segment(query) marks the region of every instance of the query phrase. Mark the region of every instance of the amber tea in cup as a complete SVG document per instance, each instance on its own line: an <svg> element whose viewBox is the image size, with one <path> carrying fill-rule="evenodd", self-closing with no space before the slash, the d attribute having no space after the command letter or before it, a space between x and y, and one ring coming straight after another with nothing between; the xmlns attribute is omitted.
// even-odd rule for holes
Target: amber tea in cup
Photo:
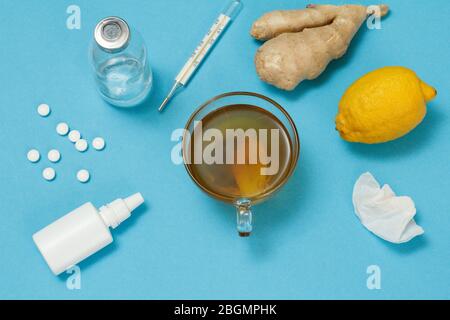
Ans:
<svg viewBox="0 0 450 320"><path fill-rule="evenodd" d="M209 101L199 108L191 117L188 122L183 140L183 156L186 168L193 180L208 194L218 199L235 205L237 209L238 231L241 236L249 236L252 230L250 206L266 199L282 186L288 180L296 165L299 153L299 143L297 131L292 120L284 109L269 98L253 93L236 92L221 95Z"/></svg>

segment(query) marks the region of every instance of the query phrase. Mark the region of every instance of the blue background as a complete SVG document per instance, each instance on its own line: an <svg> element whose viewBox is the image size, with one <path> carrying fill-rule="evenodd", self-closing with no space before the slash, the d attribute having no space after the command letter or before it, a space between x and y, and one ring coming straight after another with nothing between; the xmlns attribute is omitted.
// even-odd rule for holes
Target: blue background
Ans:
<svg viewBox="0 0 450 320"><path fill-rule="evenodd" d="M283 92L261 82L254 71L253 58L259 44L248 35L253 21L268 10L304 7L308 1L244 1L245 7L186 89L175 98L163 115L156 110L172 83L174 77L227 1L190 0L138 1L0 1L1 69L0 120L1 125L0 190L0 298L148 298L152 299L227 298L381 298L450 298L450 193L449 58L450 50L448 20L450 6L447 1L388 1L393 12L382 22L382 30L361 29L344 58L334 62L319 79L303 83L293 92ZM300 160L295 174L282 191L269 201L254 208L256 229L250 238L239 238L236 233L234 208L209 198L192 183L183 166L175 166L169 157L174 143L169 140L173 130L184 126L189 115L204 101L220 93L236 90L256 91L275 99L289 111L298 126L302 145ZM414 69L424 80L437 88L438 96L429 106L429 113L421 125L406 137L390 143L372 146L350 144L341 140L333 127L338 102L345 89L356 79L367 72L386 65L401 65ZM70 291L66 287L67 274L57 277L53 276L32 242L31 234L88 200L98 206L138 191L144 195L147 205L114 231L115 243L82 263L82 289ZM148 102L139 108L126 110L111 107L101 100L93 83L88 57L88 47L96 21L107 15L120 15L140 31L146 42L154 75L154 89ZM389 183L398 194L412 196L418 209L417 220L426 234L402 245L390 244L376 237L363 228L354 213L351 199L353 183L364 171L371 171L381 183ZM106 139L108 147L102 152L77 153L69 141L55 134L55 125L64 120L90 138L100 135ZM50 164L45 155L50 148L58 148L62 154L62 161L55 165L57 179L50 183L43 180L41 170ZM373 264L379 265L382 272L382 290L368 290L366 268ZM67 8L71 3L81 7L81 30L66 29ZM38 164L30 164L25 153L32 147L38 148L44 156ZM92 180L84 185L76 180L75 173L80 168L90 169ZM49 118L38 117L35 107L44 101L53 108Z"/></svg>

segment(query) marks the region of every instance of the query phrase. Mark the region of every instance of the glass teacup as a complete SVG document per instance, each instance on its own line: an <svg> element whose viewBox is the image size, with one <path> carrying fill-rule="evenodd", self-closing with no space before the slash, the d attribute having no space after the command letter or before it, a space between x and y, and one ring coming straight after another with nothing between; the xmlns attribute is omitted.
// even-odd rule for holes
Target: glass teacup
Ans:
<svg viewBox="0 0 450 320"><path fill-rule="evenodd" d="M286 111L277 103L271 99L260 94L248 92L231 92L216 96L199 107L191 116L187 122L183 139L183 158L186 169L193 180L201 189L214 198L235 205L237 212L237 229L240 236L249 236L252 230L252 217L251 206L267 199L283 186L292 174L298 161L300 147L298 134L294 122Z"/></svg>

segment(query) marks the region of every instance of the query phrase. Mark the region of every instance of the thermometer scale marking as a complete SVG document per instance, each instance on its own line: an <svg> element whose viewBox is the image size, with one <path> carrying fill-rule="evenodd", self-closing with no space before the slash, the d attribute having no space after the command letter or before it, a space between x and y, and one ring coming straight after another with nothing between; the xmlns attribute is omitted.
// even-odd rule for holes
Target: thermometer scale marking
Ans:
<svg viewBox="0 0 450 320"><path fill-rule="evenodd" d="M189 79L200 64L203 59L213 46L215 42L225 29L230 21L230 17L223 14L222 13L215 22L194 52L175 79L175 80L185 86Z"/></svg>

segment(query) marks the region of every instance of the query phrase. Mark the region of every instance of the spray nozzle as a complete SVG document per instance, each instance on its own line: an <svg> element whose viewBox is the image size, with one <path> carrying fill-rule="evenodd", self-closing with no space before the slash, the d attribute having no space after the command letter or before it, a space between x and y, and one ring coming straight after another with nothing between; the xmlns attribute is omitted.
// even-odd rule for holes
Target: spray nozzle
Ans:
<svg viewBox="0 0 450 320"><path fill-rule="evenodd" d="M105 224L115 229L118 225L131 216L131 212L139 206L145 201L140 193L136 193L124 199L117 199L107 205L103 206L99 209L100 215L104 219Z"/></svg>

